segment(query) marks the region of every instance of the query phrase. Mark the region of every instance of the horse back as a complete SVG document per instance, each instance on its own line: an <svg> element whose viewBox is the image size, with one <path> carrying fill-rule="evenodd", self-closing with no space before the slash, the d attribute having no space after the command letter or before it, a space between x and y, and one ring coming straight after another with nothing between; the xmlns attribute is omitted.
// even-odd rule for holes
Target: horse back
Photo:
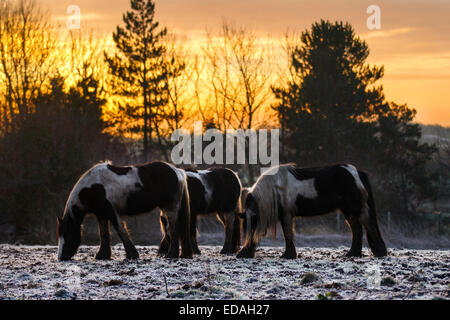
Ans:
<svg viewBox="0 0 450 320"><path fill-rule="evenodd" d="M241 193L241 184L239 179L235 173L231 170L226 168L212 168L207 175L207 179L209 184L213 185L212 197L211 201L209 205L209 210L217 212L229 212L233 211L237 208Z"/></svg>
<svg viewBox="0 0 450 320"><path fill-rule="evenodd" d="M302 193L302 190L297 190L297 195L295 199L295 204L298 211L297 215L302 216L310 216L324 214L340 209L346 208L355 212L360 207L363 195L366 191L359 177L358 171L352 166L347 164L340 164L330 166L311 168L299 168L292 166L287 169L299 182L310 181L310 187L314 192L309 191L309 195L314 194L314 196L306 196L306 193Z"/></svg>
<svg viewBox="0 0 450 320"><path fill-rule="evenodd" d="M176 198L180 196L181 190L181 181L182 177L176 172L177 169L164 162L158 161L136 166L138 171L138 175L141 185L139 190L130 194L128 198L126 211L125 214L132 215L147 212L157 207L170 210L175 209L174 207L178 202Z"/></svg>

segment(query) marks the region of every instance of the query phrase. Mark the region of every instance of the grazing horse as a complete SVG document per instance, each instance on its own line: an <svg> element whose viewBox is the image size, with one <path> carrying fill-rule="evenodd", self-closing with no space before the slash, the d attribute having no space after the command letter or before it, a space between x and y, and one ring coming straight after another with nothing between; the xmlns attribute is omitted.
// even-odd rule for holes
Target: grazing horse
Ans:
<svg viewBox="0 0 450 320"><path fill-rule="evenodd" d="M362 242L362 227L365 228L369 246L376 257L387 255L387 250L378 228L376 210L373 196L367 174L356 169L353 165L347 164L338 165L316 168L298 168L292 165L283 165L272 168L263 174L250 190L245 203L245 213L240 216L244 219L244 231L246 231L246 241L244 246L238 254L237 258L251 258L255 256L256 247L260 238L266 234L268 228L276 228L276 222L280 221L284 235L286 247L282 258L292 259L298 257L293 240L293 218L297 216L305 217L326 214L339 209L343 214L352 231L352 245L346 256L361 256Z"/></svg>
<svg viewBox="0 0 450 320"><path fill-rule="evenodd" d="M190 200L190 207L191 217L190 232L192 245L194 253L200 254L197 242L197 216L216 213L218 218L224 226L225 232L225 241L221 253L224 254L234 254L240 249L240 220L237 215L241 208L240 204L241 184L239 179L236 173L229 169L223 168L211 168L207 170L198 170L186 169L187 180ZM167 251L170 238L167 234L167 222L165 217L161 216L160 223L163 236L160 244L159 253L163 254Z"/></svg>
<svg viewBox="0 0 450 320"><path fill-rule="evenodd" d="M95 259L110 259L111 255L109 223L113 225L124 245L127 259L137 259L139 255L120 217L136 215L148 212L158 206L166 217L171 240L166 257L176 259L179 255L179 241L181 241L182 257L191 258L193 253L190 240L189 225L190 220L189 203L189 197L186 178L184 171L164 162L157 161L141 165L120 167L114 166L109 163L101 163L96 165L83 174L74 187L67 201L62 220L58 216L57 227L57 234L59 241L58 260L69 260L76 253L81 241L81 226L84 216L88 213L94 214L97 218L99 226L100 248Z"/></svg>

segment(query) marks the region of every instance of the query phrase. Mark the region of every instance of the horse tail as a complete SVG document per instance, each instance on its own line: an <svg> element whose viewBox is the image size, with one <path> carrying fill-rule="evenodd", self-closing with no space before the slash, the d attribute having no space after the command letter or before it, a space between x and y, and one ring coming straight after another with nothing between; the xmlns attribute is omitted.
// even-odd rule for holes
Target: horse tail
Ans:
<svg viewBox="0 0 450 320"><path fill-rule="evenodd" d="M378 226L377 212L373 194L368 174L365 172L358 170L358 174L368 195L367 200L369 220L365 225L367 233L368 242L370 247L376 256L383 256L387 255L387 249Z"/></svg>
<svg viewBox="0 0 450 320"><path fill-rule="evenodd" d="M241 214L244 207L244 205L243 201L245 201L243 193L245 188L243 188L241 187L238 199L236 206L235 212L239 214L240 212Z"/></svg>
<svg viewBox="0 0 450 320"><path fill-rule="evenodd" d="M368 212L371 219L377 219L377 212L375 203L371 186L368 175L366 172L358 170L358 174L360 178L363 185L367 192L367 203L369 208Z"/></svg>
<svg viewBox="0 0 450 320"><path fill-rule="evenodd" d="M247 225L245 213L245 204L247 196L249 192L249 188L243 187L245 188L242 188L240 197L239 198L239 204L240 210L239 208L238 214L240 218L241 222L241 228L243 232L243 239L245 240L247 236Z"/></svg>
<svg viewBox="0 0 450 320"><path fill-rule="evenodd" d="M251 193L257 204L259 210L256 223L256 229L253 235L253 241L257 242L266 235L268 230L270 229L273 237L276 237L276 226L278 219L279 198L277 189L275 187L276 176L272 175L263 175L256 183L252 189ZM281 170L280 170L279 174L286 172Z"/></svg>
<svg viewBox="0 0 450 320"><path fill-rule="evenodd" d="M191 218L190 207L190 201L188 189L187 185L187 181L185 178L182 183L181 194L182 194L180 206L178 213L178 228L181 243L182 253L182 257L193 257L193 251L191 242L190 227Z"/></svg>
<svg viewBox="0 0 450 320"><path fill-rule="evenodd" d="M241 242L241 231L243 228L243 222L241 218L239 217L242 215L242 211L244 207L243 200L243 193L245 188L243 188L240 180L237 174L233 172L234 173L236 177L237 185L239 186L239 190L238 197L236 202L236 206L234 212L233 218L232 235L232 245L238 249L239 249ZM244 236L245 238L245 233Z"/></svg>

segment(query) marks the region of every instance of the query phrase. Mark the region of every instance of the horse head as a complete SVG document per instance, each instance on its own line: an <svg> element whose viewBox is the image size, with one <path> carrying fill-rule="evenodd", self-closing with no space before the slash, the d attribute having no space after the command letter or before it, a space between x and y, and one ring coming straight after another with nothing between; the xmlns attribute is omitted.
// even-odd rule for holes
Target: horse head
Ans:
<svg viewBox="0 0 450 320"><path fill-rule="evenodd" d="M247 191L245 195L245 199L244 199L242 208L242 212L238 213L239 218L243 220L243 228L244 238L247 238L248 233L253 234L256 228L259 211L257 202L251 193Z"/></svg>
<svg viewBox="0 0 450 320"><path fill-rule="evenodd" d="M65 215L62 219L58 217L57 220L57 227L56 231L59 244L58 249L58 260L70 260L75 254L81 242L81 225L76 222L70 215Z"/></svg>

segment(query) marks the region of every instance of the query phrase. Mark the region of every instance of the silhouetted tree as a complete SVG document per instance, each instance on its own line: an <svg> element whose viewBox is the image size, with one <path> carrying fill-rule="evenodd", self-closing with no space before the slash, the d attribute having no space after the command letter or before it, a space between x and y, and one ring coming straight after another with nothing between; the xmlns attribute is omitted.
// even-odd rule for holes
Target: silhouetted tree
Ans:
<svg viewBox="0 0 450 320"><path fill-rule="evenodd" d="M81 79L80 82L67 89L61 76L50 79L50 90L37 96L33 102L34 112L28 115L15 130L0 138L0 169L2 176L0 183L0 223L11 223L17 227L19 239L34 243L47 243L55 239L55 218L63 212L64 205L71 188L83 171L102 159L107 159L116 154L124 154L119 144L112 141L110 136L103 134L103 124L100 117L105 100L98 96L98 81L94 78Z"/></svg>
<svg viewBox="0 0 450 320"><path fill-rule="evenodd" d="M434 146L418 143L421 136L420 126L412 123L416 111L405 106L386 102L382 86L377 86L377 81L383 77L383 67L371 66L365 63L370 51L366 42L357 37L351 25L340 22L332 23L324 20L313 24L311 29L301 33L301 43L291 52L291 76L284 87L272 89L279 101L274 107L278 114L283 133L284 150L302 166L329 163L349 162L378 173L377 179L392 207L398 212L407 212L414 200L434 195L430 182L431 175L427 171L425 165L435 150Z"/></svg>
<svg viewBox="0 0 450 320"><path fill-rule="evenodd" d="M195 87L198 107L204 122L223 132L227 129L237 129L252 130L275 124L273 111L270 107L271 98L273 97L270 86L273 73L273 65L270 61L270 47L261 41L254 32L224 19L218 35L208 34L208 41L203 48L204 64L202 70L196 70L201 74ZM251 185L256 181L256 165L245 164L245 172ZM249 141L246 137L245 145L242 146L248 155ZM197 63L197 68L201 67Z"/></svg>
<svg viewBox="0 0 450 320"><path fill-rule="evenodd" d="M268 102L272 95L270 88L272 73L272 63L269 63L270 53L267 44L259 42L255 33L241 26L236 25L230 21L224 20L218 35L208 34L208 40L203 49L206 68L203 70L205 81L201 87L195 88L203 93L207 92L203 105L198 104L205 118L214 117L219 130L223 130L231 128L238 129L254 129L269 121L268 116L257 120L257 114L261 112L270 112L270 106Z"/></svg>
<svg viewBox="0 0 450 320"><path fill-rule="evenodd" d="M400 105L390 102L388 111L380 115L378 119L377 128L378 133L375 136L379 146L372 144L373 150L375 151L374 158L379 166L380 176L384 177L380 180L387 193L387 198L393 210L405 214L414 210L419 205L421 200L433 198L436 194L436 175L428 171L426 165L437 150L436 146L425 143L420 143L421 133L420 125L412 122L416 114L415 110L410 108L406 105Z"/></svg>
<svg viewBox="0 0 450 320"><path fill-rule="evenodd" d="M126 12L123 16L125 27L117 26L116 32L112 33L117 51L112 57L105 52L105 59L114 78L113 87L114 92L124 98L133 98L122 102L119 111L125 112L133 129L143 135L143 150L144 158L148 158L149 148L153 132L157 135L164 155L168 157L162 143L159 126L163 118L167 116L165 108L169 100L167 79L177 74L183 69L184 65L178 65L174 59L166 59L166 49L162 41L168 32L166 28L159 29L159 23L154 20L155 6L152 0L131 0L131 10Z"/></svg>
<svg viewBox="0 0 450 320"><path fill-rule="evenodd" d="M59 56L54 54L59 34L52 28L48 14L33 0L26 0L12 1L6 0L0 2L0 95L1 117L0 130L7 132L17 129L19 122L27 118L35 110L32 100L49 87L49 80L56 74L57 68L55 62Z"/></svg>
<svg viewBox="0 0 450 320"><path fill-rule="evenodd" d="M285 88L274 88L274 92L279 102L275 105L286 141L295 151L295 157L302 165L341 161L355 160L355 145L359 146L359 152L364 145L363 141L374 132L369 121L386 108L381 87L374 87L375 83L383 76L383 67L371 66L364 63L369 53L368 45L356 36L351 25L340 22L333 23L323 21L313 24L311 29L302 33L301 38L302 43L293 50L291 66L296 76L293 81L288 81Z"/></svg>

